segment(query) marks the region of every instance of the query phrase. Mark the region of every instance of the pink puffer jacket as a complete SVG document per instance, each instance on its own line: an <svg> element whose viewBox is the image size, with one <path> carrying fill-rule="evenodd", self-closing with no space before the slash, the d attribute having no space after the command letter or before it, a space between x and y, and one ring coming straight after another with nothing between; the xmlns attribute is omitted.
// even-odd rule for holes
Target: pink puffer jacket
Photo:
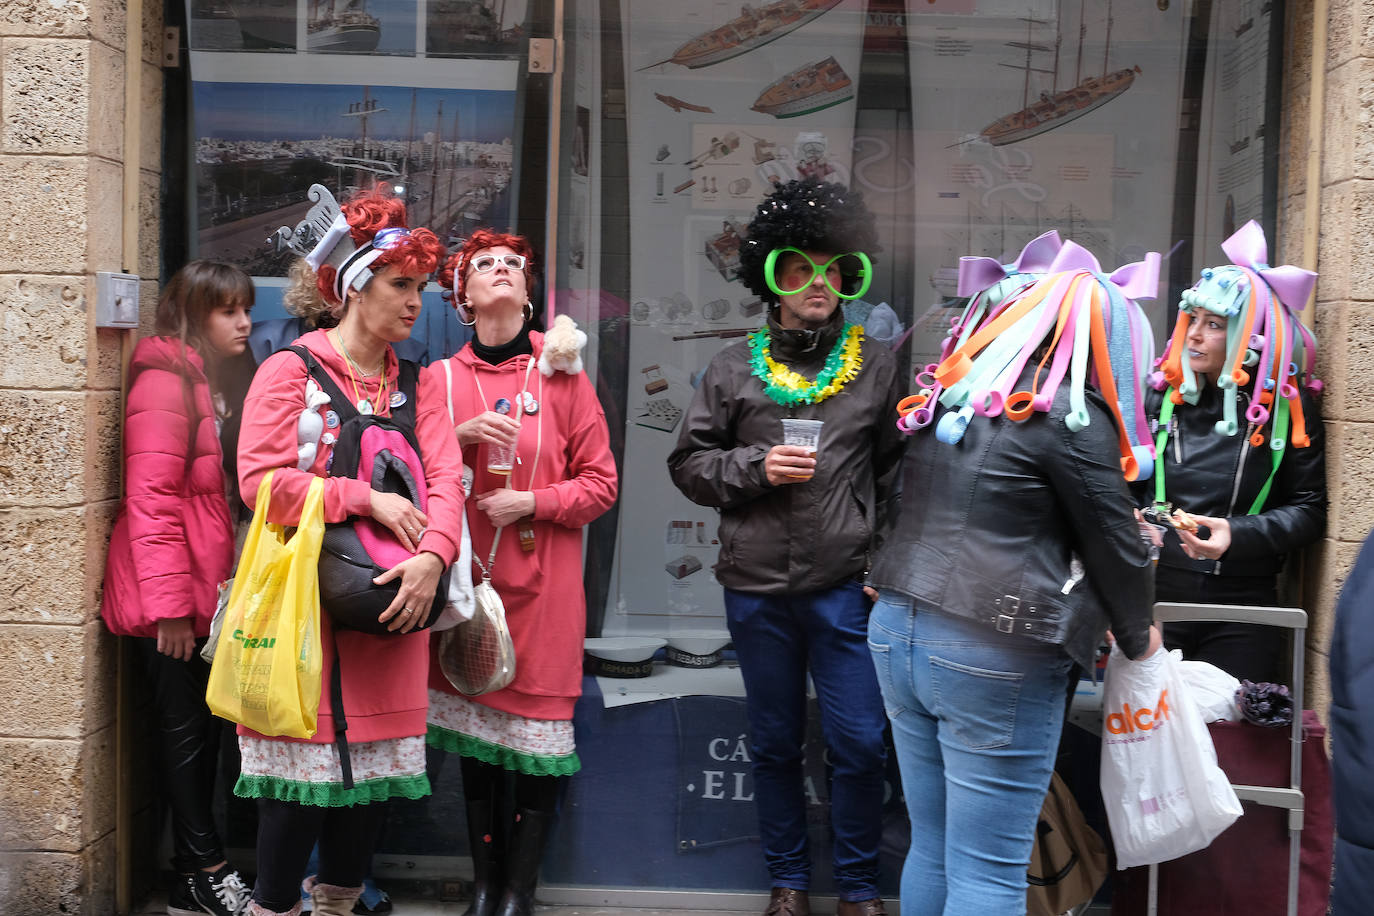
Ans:
<svg viewBox="0 0 1374 916"><path fill-rule="evenodd" d="M207 635L216 604L217 584L232 574L233 529L225 493L225 479L210 390L200 355L174 338L152 337L138 342L131 365L124 432L125 496L112 534L105 575L101 614L110 630L119 635L155 637L159 619L193 617L197 637Z"/></svg>

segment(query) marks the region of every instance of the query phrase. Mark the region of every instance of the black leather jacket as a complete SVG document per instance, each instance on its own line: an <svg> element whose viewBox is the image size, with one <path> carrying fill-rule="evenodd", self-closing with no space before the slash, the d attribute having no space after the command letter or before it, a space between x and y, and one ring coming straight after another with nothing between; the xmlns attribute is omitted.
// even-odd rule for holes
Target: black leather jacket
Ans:
<svg viewBox="0 0 1374 916"><path fill-rule="evenodd" d="M1327 503L1324 461L1324 430L1317 402L1304 390L1301 396L1310 447L1299 449L1288 444L1263 509L1256 515L1246 514L1272 471L1271 453L1267 447L1255 448L1248 443L1248 430L1243 426L1236 436L1222 436L1212 429L1224 414L1221 390L1209 383L1201 393L1197 404L1175 406L1167 448L1156 460L1163 467L1166 501L1192 514L1229 518L1232 543L1220 560L1190 560L1182 551L1181 543L1172 529L1166 533L1159 566L1230 576L1273 576L1281 570L1287 553L1317 541L1324 533ZM1156 496L1154 479L1132 487L1141 507L1150 505ZM1157 421L1165 394L1151 390L1146 397L1147 416ZM1237 413L1242 419L1250 400L1243 391L1238 397Z"/></svg>
<svg viewBox="0 0 1374 916"><path fill-rule="evenodd" d="M685 417L678 443L667 462L673 483L694 503L720 509L719 539L721 547L715 571L719 584L739 591L776 594L826 589L867 570L876 535L885 521L905 443L896 426L895 404L903 394L896 361L888 347L865 336L861 346L862 369L842 390L818 404L784 408L768 398L759 379L753 377L748 339L722 350L711 360ZM782 418L786 416L824 420L815 476L802 483L773 486L767 480L762 463L771 446L782 443ZM831 322L808 340L804 332L785 330L770 316L770 350L773 358L814 379L844 325L838 307Z"/></svg>
<svg viewBox="0 0 1374 916"><path fill-rule="evenodd" d="M870 574L869 584L901 593L948 614L987 623L988 639L1030 639L1059 646L1081 666L1090 667L1108 626L1129 658L1147 651L1153 600L1153 569L1133 512L1134 506L1120 467L1114 422L1103 401L1093 391L1088 394L1089 427L1072 434L1063 423L1069 404L1067 381L1057 392L1050 414L1037 413L1022 422L974 417L960 443L952 446L938 441L930 429L914 435L902 468L902 507ZM1079 557L1086 575L1073 583L1072 560Z"/></svg>

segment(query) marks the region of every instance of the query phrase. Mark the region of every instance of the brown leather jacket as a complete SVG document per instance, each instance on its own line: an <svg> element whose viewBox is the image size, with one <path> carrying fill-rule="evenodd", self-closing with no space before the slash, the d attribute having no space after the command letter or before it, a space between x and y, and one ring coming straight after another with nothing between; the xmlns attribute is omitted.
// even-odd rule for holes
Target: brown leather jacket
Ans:
<svg viewBox="0 0 1374 916"><path fill-rule="evenodd" d="M893 499L904 439L896 428L895 405L904 392L895 358L886 346L864 337L861 350L862 370L838 393L817 404L785 408L768 398L759 379L753 377L748 339L720 351L710 363L698 387L668 465L673 482L692 502L720 509L720 550L715 570L718 582L727 588L756 593L798 593L828 588L864 572ZM790 416L824 421L815 477L803 483L771 486L762 465L769 448L782 442L781 419ZM844 326L840 308L829 324L814 334L783 329L771 315L768 324L772 357L809 378L815 377Z"/></svg>

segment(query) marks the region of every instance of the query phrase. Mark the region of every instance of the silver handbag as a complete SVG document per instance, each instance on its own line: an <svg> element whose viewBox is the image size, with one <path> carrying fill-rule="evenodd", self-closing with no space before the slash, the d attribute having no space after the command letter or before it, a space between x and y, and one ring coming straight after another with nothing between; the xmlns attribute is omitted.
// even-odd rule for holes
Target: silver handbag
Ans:
<svg viewBox="0 0 1374 916"><path fill-rule="evenodd" d="M439 634L438 656L442 673L458 692L467 696L477 696L502 689L511 683L515 676L515 653L501 597L490 583L489 577L485 577L472 588L475 608L473 617Z"/></svg>

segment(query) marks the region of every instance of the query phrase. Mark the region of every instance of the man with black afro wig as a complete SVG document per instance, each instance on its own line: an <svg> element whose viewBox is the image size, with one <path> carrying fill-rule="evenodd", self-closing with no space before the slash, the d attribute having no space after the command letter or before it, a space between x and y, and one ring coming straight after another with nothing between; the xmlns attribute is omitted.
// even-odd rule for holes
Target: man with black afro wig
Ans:
<svg viewBox="0 0 1374 916"><path fill-rule="evenodd" d="M877 881L885 766L884 709L866 636L870 602L863 588L875 532L881 530L903 451L893 407L904 393L893 353L845 320L840 300L858 298L869 285L877 232L860 194L836 184L807 180L784 184L759 204L741 247L741 277L750 290L771 304L766 326L716 354L702 377L667 465L675 485L693 502L720 510L718 580L723 587L726 615L746 689L755 797L772 892L765 916L808 916L811 869L801 747L805 744L808 671L814 684L833 771L831 818L834 840L833 872L841 916L883 916Z"/></svg>
<svg viewBox="0 0 1374 916"><path fill-rule="evenodd" d="M873 216L865 206L862 193L834 183L812 180L794 180L780 186L757 207L740 249L740 279L749 290L770 304L776 304L780 298L768 285L765 274L765 262L770 252L779 248L815 249L833 253L864 252L870 256L879 251ZM842 292L852 293L858 279L845 276Z"/></svg>

